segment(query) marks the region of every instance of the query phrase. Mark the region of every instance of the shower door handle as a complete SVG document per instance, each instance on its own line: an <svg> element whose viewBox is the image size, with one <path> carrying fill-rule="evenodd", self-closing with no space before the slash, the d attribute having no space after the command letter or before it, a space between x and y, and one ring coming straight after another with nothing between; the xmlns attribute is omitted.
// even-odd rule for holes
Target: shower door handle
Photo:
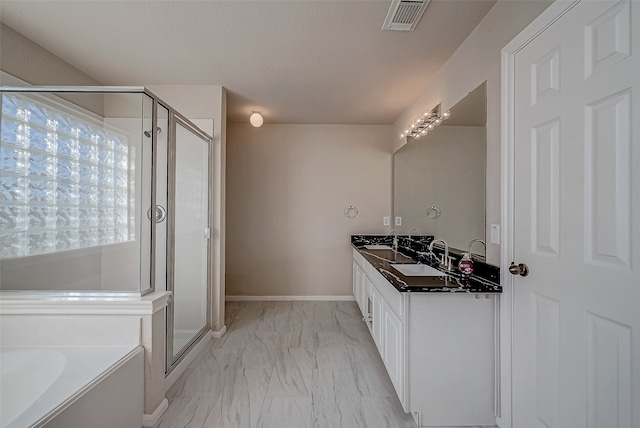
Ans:
<svg viewBox="0 0 640 428"><path fill-rule="evenodd" d="M159 205L156 205L155 210L155 223L159 223L163 222L166 218L166 210L163 206ZM147 217L151 222L152 218L152 213L153 207L151 207L147 212Z"/></svg>

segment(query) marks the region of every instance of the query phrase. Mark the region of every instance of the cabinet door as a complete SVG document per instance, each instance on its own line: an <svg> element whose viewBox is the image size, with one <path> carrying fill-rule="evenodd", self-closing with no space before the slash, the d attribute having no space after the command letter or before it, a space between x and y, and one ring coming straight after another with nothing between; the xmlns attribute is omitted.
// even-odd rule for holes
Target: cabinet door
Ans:
<svg viewBox="0 0 640 428"><path fill-rule="evenodd" d="M358 264L354 262L353 267L354 271L353 286L353 291L355 300L359 307L363 317L368 317L370 314L370 310L368 301L369 297L369 294L367 290L371 288L370 282L366 276L364 271Z"/></svg>
<svg viewBox="0 0 640 428"><path fill-rule="evenodd" d="M358 266L355 261L353 261L352 284L352 293L357 302L357 298L358 294L357 291L357 284Z"/></svg>
<svg viewBox="0 0 640 428"><path fill-rule="evenodd" d="M360 268L359 275L359 294L357 298L358 299L361 310L364 317L367 317L369 314L367 299L367 291L366 293L368 279L367 278L364 271Z"/></svg>
<svg viewBox="0 0 640 428"><path fill-rule="evenodd" d="M383 308L382 319L383 324L382 329L383 341L382 354L383 360L401 402L404 407L404 363L405 357L404 344L404 324L385 304Z"/></svg>
<svg viewBox="0 0 640 428"><path fill-rule="evenodd" d="M361 268L359 271L359 293L358 298L361 311L364 317L368 317L370 315L370 311L368 307L368 295L367 291L368 285L368 279L366 276L364 271Z"/></svg>
<svg viewBox="0 0 640 428"><path fill-rule="evenodd" d="M366 316L367 311L364 299L363 299L365 287L365 277L364 272L358 264L354 262L353 265L354 274L353 283L353 291L355 300L358 305L363 316Z"/></svg>
<svg viewBox="0 0 640 428"><path fill-rule="evenodd" d="M355 300L359 307L362 313L364 310L361 298L363 285L362 278L363 274L362 270L358 264L354 260L353 265L353 293Z"/></svg>
<svg viewBox="0 0 640 428"><path fill-rule="evenodd" d="M371 286L371 295L372 317L372 335L377 346L379 351L382 353L383 345L383 336L382 332L383 324L383 302L382 297L375 286Z"/></svg>

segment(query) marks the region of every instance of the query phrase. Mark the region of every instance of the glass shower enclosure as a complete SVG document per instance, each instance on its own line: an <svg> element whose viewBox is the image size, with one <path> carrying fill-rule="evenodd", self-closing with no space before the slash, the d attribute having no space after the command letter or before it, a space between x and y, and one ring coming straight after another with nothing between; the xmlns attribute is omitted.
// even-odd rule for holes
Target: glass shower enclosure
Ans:
<svg viewBox="0 0 640 428"><path fill-rule="evenodd" d="M0 290L4 299L17 297L134 298L155 291L172 291L167 316L167 365L168 371L209 328L210 238L210 154L212 138L144 87L2 87L0 91L2 108L0 115Z"/></svg>

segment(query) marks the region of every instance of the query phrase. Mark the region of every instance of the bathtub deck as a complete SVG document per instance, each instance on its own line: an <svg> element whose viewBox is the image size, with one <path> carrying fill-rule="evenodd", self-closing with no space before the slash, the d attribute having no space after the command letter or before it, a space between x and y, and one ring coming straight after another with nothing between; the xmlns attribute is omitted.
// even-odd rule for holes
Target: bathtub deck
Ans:
<svg viewBox="0 0 640 428"><path fill-rule="evenodd" d="M0 413L0 428L12 428L38 426L50 420L54 416L59 413L94 386L122 362L128 360L130 356L140 351L140 347L134 346L114 346L112 347L5 347L1 348L1 353L22 353L25 360L31 358L34 350L44 350L61 354L63 358L63 367L59 376L51 385L39 386L34 370L30 370L27 364L24 368L24 372L17 377L15 371L9 376L3 376L0 393L4 396L18 390L32 389L25 394L31 402L18 406L27 409L18 415L10 411ZM0 364L5 372L14 369L7 366L10 358L0 358ZM36 357L34 363L40 364ZM4 384L11 381L11 385ZM51 369L56 370L52 365Z"/></svg>

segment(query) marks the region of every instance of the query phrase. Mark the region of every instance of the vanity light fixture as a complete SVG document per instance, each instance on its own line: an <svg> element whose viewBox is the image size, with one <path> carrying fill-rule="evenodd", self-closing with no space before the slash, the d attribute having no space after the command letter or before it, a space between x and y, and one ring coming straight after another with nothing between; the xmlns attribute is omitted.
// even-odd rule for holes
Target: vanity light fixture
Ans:
<svg viewBox="0 0 640 428"><path fill-rule="evenodd" d="M264 121L260 111L256 110L254 110L251 115L249 119L250 122L252 126L257 128L262 126Z"/></svg>
<svg viewBox="0 0 640 428"><path fill-rule="evenodd" d="M410 127L400 134L400 138L405 138L409 141L419 136L423 136L447 119L451 116L449 111L440 114L441 105L437 105L433 110L425 112L423 116L418 118Z"/></svg>

